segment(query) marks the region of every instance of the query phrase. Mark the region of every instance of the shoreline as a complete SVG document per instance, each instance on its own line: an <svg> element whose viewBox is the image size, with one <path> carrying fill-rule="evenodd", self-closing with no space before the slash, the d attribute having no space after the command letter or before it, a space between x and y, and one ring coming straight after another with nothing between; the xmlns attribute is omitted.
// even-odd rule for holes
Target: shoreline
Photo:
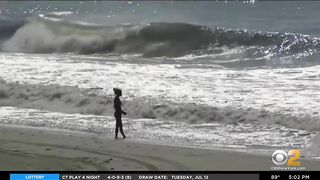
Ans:
<svg viewBox="0 0 320 180"><path fill-rule="evenodd" d="M78 170L89 171L169 171L210 171L239 171L243 170L256 171L269 171L274 166L271 160L271 156L254 153L241 152L226 150L207 149L173 146L146 144L138 142L134 142L129 139L121 139L116 140L98 135L64 130L56 130L31 127L26 127L0 124L0 143L2 144L0 148L0 160L1 158L0 167L1 170L45 170L65 170L74 171ZM320 161L301 158L301 164L308 170L315 170L320 165Z"/></svg>

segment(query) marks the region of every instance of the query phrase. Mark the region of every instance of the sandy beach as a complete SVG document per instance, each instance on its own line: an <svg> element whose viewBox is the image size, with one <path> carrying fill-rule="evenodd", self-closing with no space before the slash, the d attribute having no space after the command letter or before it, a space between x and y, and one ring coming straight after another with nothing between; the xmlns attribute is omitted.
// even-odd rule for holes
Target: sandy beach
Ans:
<svg viewBox="0 0 320 180"><path fill-rule="evenodd" d="M115 140L110 138L92 134L83 133L68 131L47 130L47 129L2 125L0 128L0 153L0 170L7 170L76 170L93 171L97 170L106 171L121 171L125 170L134 171L143 171L174 170L178 171L195 170L217 170L221 171L234 170L269 170L273 165L269 156L229 151L168 146L145 144L134 142L133 138ZM307 160L301 160L303 166L310 170L316 170L320 163L319 161Z"/></svg>

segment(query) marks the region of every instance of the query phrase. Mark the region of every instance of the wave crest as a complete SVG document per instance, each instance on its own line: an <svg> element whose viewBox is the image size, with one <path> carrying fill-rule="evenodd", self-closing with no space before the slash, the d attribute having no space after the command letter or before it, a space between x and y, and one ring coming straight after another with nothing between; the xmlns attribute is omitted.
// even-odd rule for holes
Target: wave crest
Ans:
<svg viewBox="0 0 320 180"><path fill-rule="evenodd" d="M251 109L235 109L231 107L216 107L194 104L174 104L170 102L155 102L144 99L123 101L125 110L127 111L130 118L140 118L166 120L173 120L186 122L194 124L199 123L214 123L229 124L246 123L259 125L264 124L272 125L277 124L291 128L315 131L320 131L320 121L314 117L299 117L273 112ZM41 109L45 109L56 112L73 113L100 115L113 115L113 96L105 97L98 95L99 89L93 89L81 90L75 87L69 87L53 85L48 86L40 85L19 84L7 83L0 80L0 106L16 106L26 108Z"/></svg>
<svg viewBox="0 0 320 180"><path fill-rule="evenodd" d="M241 55L236 56L239 59L251 58L278 57L292 57L296 58L309 56L319 52L320 48L320 38L307 35L285 33L251 32L244 30L220 29L222 28L211 29L205 26L182 23L152 23L145 25L125 25L111 26L82 24L73 22L68 22L61 19L58 22L59 16L55 15L54 21L51 15L41 17L31 18L25 24L18 26L13 26L16 30L14 34L7 34L11 38L3 44L2 50L13 52L38 53L68 53L91 54L96 53L143 54L144 57L179 57L191 54L220 54L222 47L233 48L242 48ZM11 26L1 26L0 31L3 31Z"/></svg>

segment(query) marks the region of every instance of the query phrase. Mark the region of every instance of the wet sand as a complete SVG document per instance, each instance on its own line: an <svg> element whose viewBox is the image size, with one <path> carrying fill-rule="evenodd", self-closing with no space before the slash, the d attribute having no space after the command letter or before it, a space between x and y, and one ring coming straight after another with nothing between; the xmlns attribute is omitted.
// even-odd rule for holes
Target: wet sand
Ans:
<svg viewBox="0 0 320 180"><path fill-rule="evenodd" d="M202 149L181 147L145 144L134 142L133 138L115 140L110 137L105 137L97 135L70 131L50 130L38 128L20 127L15 126L1 125L0 130L0 170L7 170L86 170L107 170L114 171L131 170L135 171L142 170L150 171L167 170L175 170L179 171L184 170L218 170L222 171L235 170L269 170L273 165L270 156L238 152L234 152L227 150L222 150ZM302 160L302 166L304 166L309 170L315 170L320 166L320 161L308 160Z"/></svg>

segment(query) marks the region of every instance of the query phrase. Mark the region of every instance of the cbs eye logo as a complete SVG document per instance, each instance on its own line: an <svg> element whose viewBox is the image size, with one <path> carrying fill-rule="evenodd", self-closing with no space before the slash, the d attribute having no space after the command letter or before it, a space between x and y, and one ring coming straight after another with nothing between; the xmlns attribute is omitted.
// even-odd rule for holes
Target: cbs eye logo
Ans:
<svg viewBox="0 0 320 180"><path fill-rule="evenodd" d="M280 166L286 165L289 166L300 166L300 161L297 160L300 158L300 151L298 150L291 150L286 153L285 151L281 150L276 150L272 155L272 160L275 165Z"/></svg>

